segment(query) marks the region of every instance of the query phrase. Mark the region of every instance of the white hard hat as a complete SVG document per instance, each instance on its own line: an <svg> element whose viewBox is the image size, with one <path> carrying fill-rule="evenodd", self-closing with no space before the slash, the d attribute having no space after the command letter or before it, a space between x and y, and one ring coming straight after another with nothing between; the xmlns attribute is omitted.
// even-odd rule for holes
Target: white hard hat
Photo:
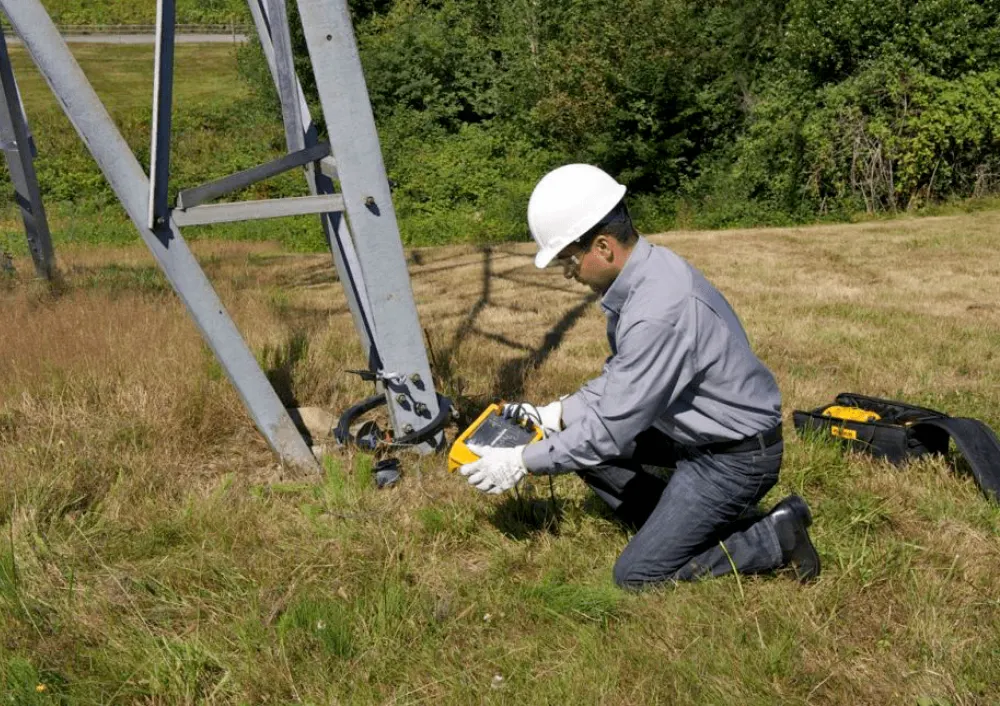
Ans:
<svg viewBox="0 0 1000 706"><path fill-rule="evenodd" d="M528 204L528 222L530 231L539 248L535 261L536 267L544 268L556 257L561 250L582 236L611 212L624 196L626 188L601 169L587 164L570 164L558 168L545 175L534 188Z"/></svg>

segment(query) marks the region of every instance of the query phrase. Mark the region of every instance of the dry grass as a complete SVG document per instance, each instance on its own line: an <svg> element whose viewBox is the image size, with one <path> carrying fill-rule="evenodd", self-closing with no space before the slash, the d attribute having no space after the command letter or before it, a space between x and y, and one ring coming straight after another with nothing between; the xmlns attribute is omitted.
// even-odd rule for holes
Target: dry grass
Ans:
<svg viewBox="0 0 1000 706"><path fill-rule="evenodd" d="M145 251L138 248L60 249L67 288L56 297L26 279L3 283L0 360L0 689L15 703L640 703L997 704L1000 678L1000 513L939 459L900 469L850 457L817 442L790 441L780 492L801 491L813 504L825 575L809 588L783 578L723 579L629 596L613 589L609 569L627 539L572 478L558 478L559 517L548 514L545 483L536 482L523 501L485 499L443 471L443 458L404 457L404 483L379 493L370 484L371 457L333 451L320 482L283 478L234 394ZM994 212L965 216L818 228L673 233L655 238L686 256L720 286L742 317L757 349L779 377L787 409L814 406L845 390L897 397L1000 424L1000 376L994 358L1000 345L1000 232ZM606 352L603 317L585 290L531 264L529 245L411 250L411 274L440 385L467 417L497 397L547 401L595 374ZM205 243L195 249L238 324L288 402L340 410L369 391L343 369L361 365L350 317L327 257L286 255L272 245Z"/></svg>

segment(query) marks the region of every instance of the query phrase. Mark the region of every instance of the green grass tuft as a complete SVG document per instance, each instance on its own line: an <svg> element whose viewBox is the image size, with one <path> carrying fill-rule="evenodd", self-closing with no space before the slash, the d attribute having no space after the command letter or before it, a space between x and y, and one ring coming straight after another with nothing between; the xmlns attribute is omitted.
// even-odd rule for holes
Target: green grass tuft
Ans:
<svg viewBox="0 0 1000 706"><path fill-rule="evenodd" d="M556 616L576 621L589 621L605 624L617 615L623 599L621 591L610 585L601 586L576 585L555 580L547 580L540 583L522 587L521 594L539 617Z"/></svg>
<svg viewBox="0 0 1000 706"><path fill-rule="evenodd" d="M277 625L277 633L283 647L293 654L313 651L317 651L323 655L345 660L352 658L358 652L354 634L353 613L343 603L335 600L316 598L301 598L294 603L280 619Z"/></svg>

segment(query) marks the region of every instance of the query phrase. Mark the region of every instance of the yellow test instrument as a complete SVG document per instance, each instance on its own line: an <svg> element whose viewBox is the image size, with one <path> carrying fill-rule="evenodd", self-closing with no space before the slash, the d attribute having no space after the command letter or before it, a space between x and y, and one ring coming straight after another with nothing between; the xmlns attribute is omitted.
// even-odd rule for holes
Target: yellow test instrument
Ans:
<svg viewBox="0 0 1000 706"><path fill-rule="evenodd" d="M515 419L502 416L502 404L491 404L454 442L449 452L448 461L448 471L453 472L463 465L475 461L481 458L468 448L468 444L505 448L528 444L543 438L543 430L530 420L519 422Z"/></svg>

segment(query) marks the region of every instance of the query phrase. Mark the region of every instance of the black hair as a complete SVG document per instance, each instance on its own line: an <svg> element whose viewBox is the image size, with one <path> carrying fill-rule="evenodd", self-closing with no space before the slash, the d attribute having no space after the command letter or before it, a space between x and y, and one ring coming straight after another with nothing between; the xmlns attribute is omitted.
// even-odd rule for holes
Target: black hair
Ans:
<svg viewBox="0 0 1000 706"><path fill-rule="evenodd" d="M589 249L595 239L600 235L609 235L623 245L631 245L638 237L638 233L633 224L624 199L622 199L608 214L576 241L585 250Z"/></svg>

